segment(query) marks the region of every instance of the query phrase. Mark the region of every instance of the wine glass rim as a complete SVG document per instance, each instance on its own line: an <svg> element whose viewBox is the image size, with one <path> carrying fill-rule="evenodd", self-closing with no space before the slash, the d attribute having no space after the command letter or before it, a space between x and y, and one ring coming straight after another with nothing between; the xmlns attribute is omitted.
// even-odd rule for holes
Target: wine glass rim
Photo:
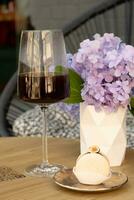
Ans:
<svg viewBox="0 0 134 200"><path fill-rule="evenodd" d="M22 32L48 32L46 31L55 32L62 32L62 29L47 29L43 30L22 30Z"/></svg>

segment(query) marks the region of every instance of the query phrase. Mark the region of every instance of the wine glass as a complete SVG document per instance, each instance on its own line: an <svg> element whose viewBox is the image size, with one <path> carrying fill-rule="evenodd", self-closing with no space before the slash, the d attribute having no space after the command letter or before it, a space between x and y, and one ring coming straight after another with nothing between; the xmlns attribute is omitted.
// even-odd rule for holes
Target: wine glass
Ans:
<svg viewBox="0 0 134 200"><path fill-rule="evenodd" d="M63 34L61 30L44 30L42 31L22 31L20 42L19 58L18 69L17 94L22 100L40 105L44 119L43 125L42 142L42 155L43 159L41 164L31 166L26 169L26 173L29 175L40 176L46 176L50 177L54 175L59 169L64 166L57 164L50 164L48 161L47 135L47 109L50 104L58 102L68 97L70 92L70 87L69 80L68 71L66 67L66 54L64 42Z"/></svg>

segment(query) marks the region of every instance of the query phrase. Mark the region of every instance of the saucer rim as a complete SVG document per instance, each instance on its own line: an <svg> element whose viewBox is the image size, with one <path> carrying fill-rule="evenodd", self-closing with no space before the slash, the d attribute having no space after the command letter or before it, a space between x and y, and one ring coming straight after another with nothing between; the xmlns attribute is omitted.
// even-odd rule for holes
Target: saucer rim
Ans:
<svg viewBox="0 0 134 200"><path fill-rule="evenodd" d="M128 182L128 178L126 174L120 171L111 171L111 177L109 179L115 174L124 176L127 179L124 182L116 186L110 187L104 187L93 189L84 188L80 188L63 184L57 181L56 176L64 170L64 171L68 171L68 170L73 172L73 168L65 168L67 169L63 169L59 171L54 175L53 179L55 183L59 186L63 188L69 189L74 191L85 192L103 192L110 191L118 189L124 185ZM77 178L76 179L80 185L85 186L83 185L88 186L93 186L96 187L94 186L98 187L96 186L101 185L101 184L96 185L92 185L84 184L80 183ZM105 181L109 180L108 179L106 180L102 183L102 185ZM75 174L74 176L76 177Z"/></svg>

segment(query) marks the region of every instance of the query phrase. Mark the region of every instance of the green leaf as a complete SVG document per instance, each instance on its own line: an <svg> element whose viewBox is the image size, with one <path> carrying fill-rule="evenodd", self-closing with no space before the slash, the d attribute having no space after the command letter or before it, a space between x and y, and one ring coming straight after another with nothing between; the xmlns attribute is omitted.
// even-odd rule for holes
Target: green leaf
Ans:
<svg viewBox="0 0 134 200"><path fill-rule="evenodd" d="M72 69L68 68L69 77L70 81L70 97L64 100L65 103L72 104L79 103L83 101L81 95L81 90L83 87L84 80L83 82L83 80L78 73L77 73ZM66 69L62 66L56 66L56 67L55 71L58 72L66 71L63 69Z"/></svg>
<svg viewBox="0 0 134 200"><path fill-rule="evenodd" d="M130 102L131 107L134 108L134 97L131 97Z"/></svg>
<svg viewBox="0 0 134 200"><path fill-rule="evenodd" d="M79 103L83 101L81 95L81 89L83 88L83 84L84 82L82 78L81 78L79 74L77 74L74 70L69 68L69 72L70 84L70 97L64 100L65 103L71 103L69 104Z"/></svg>
<svg viewBox="0 0 134 200"><path fill-rule="evenodd" d="M131 97L129 111L130 109L130 111L134 116L134 97Z"/></svg>
<svg viewBox="0 0 134 200"><path fill-rule="evenodd" d="M57 65L55 69L55 73L58 74L60 74L68 70L64 67L60 65Z"/></svg>

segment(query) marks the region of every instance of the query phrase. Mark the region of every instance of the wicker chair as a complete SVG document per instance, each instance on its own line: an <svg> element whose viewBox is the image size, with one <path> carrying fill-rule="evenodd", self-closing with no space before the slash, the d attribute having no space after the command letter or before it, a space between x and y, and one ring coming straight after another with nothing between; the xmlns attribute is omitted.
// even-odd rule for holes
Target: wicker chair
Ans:
<svg viewBox="0 0 134 200"><path fill-rule="evenodd" d="M79 17L63 28L63 31L65 38L66 45L68 52L75 52L79 48L79 44L82 40L87 38L91 38L93 34L98 33L102 34L106 32L112 32L116 35L120 37L125 41L130 44L134 44L134 15L133 11L134 5L134 0L106 0L102 3L97 5L97 6L90 8L88 12ZM0 136L9 136L13 135L11 128L11 125L15 119L23 112L34 106L32 105L13 98L15 93L16 85L16 72L11 78L7 84L0 97Z"/></svg>
<svg viewBox="0 0 134 200"><path fill-rule="evenodd" d="M76 51L79 47L79 43L83 40L87 38L91 38L93 34L98 33L103 34L106 32L113 33L118 36L122 38L122 40L129 44L134 44L134 11L133 13L134 7L134 0L106 0L102 2L98 2L98 5L90 8L87 12L80 16L69 24L63 28L63 33L64 31L66 45L68 52L76 52Z"/></svg>
<svg viewBox="0 0 134 200"><path fill-rule="evenodd" d="M16 71L8 82L3 91L0 97L0 136L13 136L12 127L12 125L15 119L22 113L34 107L34 105L26 102L24 102L17 98L15 94L16 94L17 76L17 74Z"/></svg>

